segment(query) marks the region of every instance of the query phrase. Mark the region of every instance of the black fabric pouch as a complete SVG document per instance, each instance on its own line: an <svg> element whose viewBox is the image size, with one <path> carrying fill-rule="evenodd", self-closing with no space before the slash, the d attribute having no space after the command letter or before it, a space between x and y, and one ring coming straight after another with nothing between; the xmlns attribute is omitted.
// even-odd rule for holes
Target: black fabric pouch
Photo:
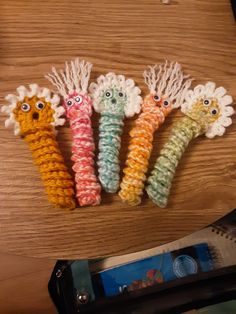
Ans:
<svg viewBox="0 0 236 314"><path fill-rule="evenodd" d="M136 291L126 292L118 296L108 298L103 296L102 287L98 294L96 290L100 283L96 281L96 289L94 289L94 282L92 282L88 261L58 261L52 273L48 286L50 295L57 309L59 314L67 314L84 313L91 314L95 313L102 314L143 314L166 313L180 313L191 309L198 308L232 299L236 299L236 266L227 267L205 273L190 276L158 285L141 289Z"/></svg>

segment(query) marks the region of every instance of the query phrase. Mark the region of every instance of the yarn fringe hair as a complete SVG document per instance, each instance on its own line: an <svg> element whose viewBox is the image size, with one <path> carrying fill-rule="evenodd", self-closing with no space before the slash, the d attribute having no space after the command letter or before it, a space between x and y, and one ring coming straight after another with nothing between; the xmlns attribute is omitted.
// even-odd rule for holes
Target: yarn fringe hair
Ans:
<svg viewBox="0 0 236 314"><path fill-rule="evenodd" d="M65 98L71 93L75 90L79 93L83 93L87 92L90 75L92 67L92 64L78 58L68 63L67 61L65 64L65 71L61 70L57 71L55 67L52 67L52 73L48 73L45 77L56 87L61 95Z"/></svg>
<svg viewBox="0 0 236 314"><path fill-rule="evenodd" d="M176 62L171 62L167 61L163 64L159 65L149 66L147 70L145 70L143 74L145 82L149 89L151 93L156 93L159 95L165 95L173 104L173 108L179 107L182 103L184 99L184 95L191 85L193 79L188 75L184 75L180 64Z"/></svg>

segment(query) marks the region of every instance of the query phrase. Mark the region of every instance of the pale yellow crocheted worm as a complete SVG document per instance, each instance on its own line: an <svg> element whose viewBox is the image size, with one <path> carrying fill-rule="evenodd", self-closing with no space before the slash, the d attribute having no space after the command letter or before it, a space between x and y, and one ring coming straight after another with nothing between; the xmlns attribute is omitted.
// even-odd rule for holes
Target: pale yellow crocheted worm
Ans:
<svg viewBox="0 0 236 314"><path fill-rule="evenodd" d="M216 88L215 83L211 82L206 83L208 84L195 86L194 90L190 90L186 93L184 102L181 107L182 112L183 112L187 115L181 119L173 126L172 133L168 141L164 146L160 153L160 156L157 160L153 170L148 180L148 184L146 190L152 201L160 207L166 207L168 200L168 196L170 192L171 184L177 166L181 157L190 141L200 135L205 133L207 137L212 138L217 135L221 136L224 134L226 127L232 124L232 119L229 117L235 112L230 104L232 103L232 97L226 94L226 90L222 87Z"/></svg>

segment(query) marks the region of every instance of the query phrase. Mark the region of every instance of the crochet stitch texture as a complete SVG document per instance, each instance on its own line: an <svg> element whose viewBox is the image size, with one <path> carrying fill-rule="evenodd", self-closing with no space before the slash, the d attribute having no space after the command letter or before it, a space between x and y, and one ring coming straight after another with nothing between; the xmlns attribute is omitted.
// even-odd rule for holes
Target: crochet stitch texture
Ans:
<svg viewBox="0 0 236 314"><path fill-rule="evenodd" d="M70 64L66 63L65 70L56 71L56 69L52 67L52 72L45 77L57 88L59 93L63 96L65 112L70 124L73 139L72 144L72 160L74 163L72 168L75 173L76 191L76 196L80 206L92 205L92 206L100 204L101 198L101 187L96 176L94 166L94 157L95 146L93 136L93 132L91 120L92 110L92 101L87 92L88 85L92 64L78 59L73 60Z"/></svg>
<svg viewBox="0 0 236 314"><path fill-rule="evenodd" d="M97 83L91 83L90 87L90 91L94 101L94 107L96 111L101 113L101 117L99 123L99 146L98 165L99 179L105 191L110 193L114 193L119 189L120 173L119 175L120 169L119 154L121 143L121 136L123 129L124 122L123 121L125 117L132 117L135 113L139 113L142 99L139 95L141 91L135 84L133 80L127 79L122 75L117 75L113 73L108 73L106 76L101 76L97 79Z"/></svg>
<svg viewBox="0 0 236 314"><path fill-rule="evenodd" d="M73 182L65 164L56 140L54 127L58 125L63 125L65 120L60 117L64 112L64 108L59 106L60 99L58 95L51 96L51 92L46 88L41 88L36 84L31 84L29 91L24 85L17 88L18 95L9 94L6 99L11 105L2 107L2 111L10 115L5 124L6 127L13 125L15 129L15 135L20 134L29 145L33 158L35 164L39 167L39 171L47 193L49 201L57 207L71 209L75 208Z"/></svg>
<svg viewBox="0 0 236 314"><path fill-rule="evenodd" d="M180 159L190 141L200 135L205 133L207 137L212 138L217 135L221 136L224 134L226 127L232 124L232 119L229 117L235 112L230 104L232 103L232 96L226 95L226 90L222 87L216 88L215 83L209 82L204 85L199 85L194 88L194 90L190 90L186 93L184 102L181 107L181 109L186 115L173 126L172 133L168 141L164 146L160 153L160 156L157 160L153 170L148 180L148 184L146 188L147 193L154 203L160 207L166 207L171 187L171 183Z"/></svg>
<svg viewBox="0 0 236 314"><path fill-rule="evenodd" d="M135 126L130 132L130 143L128 148L129 150L126 162L126 166L123 170L124 176L120 185L121 188L119 192L121 199L130 205L133 206L140 204L149 163L149 159L153 148L153 138L154 134L163 123L172 110L179 107L185 91L189 88L191 81L188 76L183 74L180 64L166 61L165 63L160 65L150 66L144 73L145 82L149 88L149 93L144 99L142 107L142 112L135 122Z"/></svg>

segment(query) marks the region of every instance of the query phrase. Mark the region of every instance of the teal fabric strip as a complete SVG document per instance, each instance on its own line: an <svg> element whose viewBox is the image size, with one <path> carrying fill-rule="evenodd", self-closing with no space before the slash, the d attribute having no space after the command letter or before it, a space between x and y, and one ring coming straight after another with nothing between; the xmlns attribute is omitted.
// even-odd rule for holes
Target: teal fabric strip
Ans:
<svg viewBox="0 0 236 314"><path fill-rule="evenodd" d="M88 262L88 260L81 260L79 261L75 261L71 264L71 268L74 285L75 289L79 292L84 293L84 292L88 293L90 297L90 301L94 301L95 299L95 295L93 289L90 272Z"/></svg>

